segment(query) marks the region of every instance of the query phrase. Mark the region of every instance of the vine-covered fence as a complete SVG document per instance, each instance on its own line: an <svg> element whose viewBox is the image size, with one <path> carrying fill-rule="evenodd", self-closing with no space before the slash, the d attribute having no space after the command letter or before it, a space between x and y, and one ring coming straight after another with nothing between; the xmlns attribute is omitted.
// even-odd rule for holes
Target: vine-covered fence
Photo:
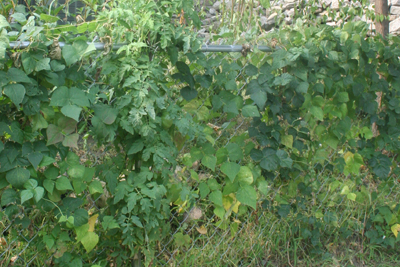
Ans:
<svg viewBox="0 0 400 267"><path fill-rule="evenodd" d="M253 132L256 123L252 120L254 109L235 115L235 110L249 102L249 87L253 86L256 69L253 64L265 61L270 54L256 53L252 56L251 51L233 52L204 52L193 54L191 60L186 62L192 73L204 73L206 61L208 72L216 75L215 79L199 79L202 87L208 88L207 92L184 105L184 109L195 121L202 122L208 139L215 145L201 148L216 153L216 163L208 163L196 155L199 150L192 150L197 145L190 140L179 143L178 166L171 177L176 180L176 190L181 196L176 197L171 194L169 230L157 244L152 266L218 266L225 264L236 266L267 266L276 263L276 245L283 242L290 246L298 244L296 238L304 241L298 249L312 253L334 253L321 245L321 237L324 245L340 237L362 245L368 220L365 213L354 214L364 202L375 203L379 200L394 204L399 202L400 185L394 172L384 181L373 180L370 174L354 156L352 150L343 146L333 150L329 147L317 150L317 155L306 168L299 166L294 177L283 169L262 174L268 176L265 181L258 184L258 193L262 196L253 210L236 205L235 196L229 193L231 184L221 183L223 175L230 175L230 170L221 168L215 172L209 170L216 164L223 164L228 158L243 166L255 159L251 151L262 142ZM115 256L105 243L91 251L91 256L81 261L83 251L78 244L62 246L63 242L70 241L76 238L67 232L55 239L59 231L51 218L47 216L36 219L30 210L8 206L5 199L9 198L3 190L0 225L1 239L0 262L12 266L41 266L53 264L60 266L82 266L103 265ZM62 196L64 200L63 211L83 206L89 215L89 222L95 227L98 214L104 213L108 209L107 200L112 197L104 186L99 188L91 187L78 196L67 189ZM104 161L119 156L115 147L97 144L87 132L81 132L76 147L69 149L78 155L81 164L94 169ZM305 140L309 139L310 133L301 129L294 134L290 129L288 135L282 136L278 129L271 131L271 137L288 148L302 151ZM92 63L84 67L86 92L98 85L99 55L92 57ZM235 102L233 108L228 101L223 104L222 112L215 115L212 109L221 93L221 86L234 92L230 101ZM360 172L349 170L340 175L335 169L344 155L360 167ZM282 166L297 164L283 156L274 163ZM376 212L384 218L395 211L382 207ZM368 237L380 244L386 237L373 233ZM244 103L236 103L235 96L244 96ZM285 231L287 240L277 240ZM105 92L111 87L103 84L101 89ZM225 215L230 223L220 222ZM217 208L221 200L222 214ZM268 123L268 117L264 116L261 120ZM224 196L218 199L218 192L222 192ZM261 168L254 171L261 175ZM110 221L109 228L116 222ZM288 254L289 264L292 256ZM206 199L209 194L211 202ZM364 129L366 135L371 134ZM49 224L53 230L49 232Z"/></svg>

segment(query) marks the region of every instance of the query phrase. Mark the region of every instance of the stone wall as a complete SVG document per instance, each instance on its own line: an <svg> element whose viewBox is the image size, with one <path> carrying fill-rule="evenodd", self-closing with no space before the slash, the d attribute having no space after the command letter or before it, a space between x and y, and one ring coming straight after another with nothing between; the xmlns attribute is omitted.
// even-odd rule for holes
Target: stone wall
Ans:
<svg viewBox="0 0 400 267"><path fill-rule="evenodd" d="M258 5L258 1L254 1L254 14L258 14L259 18L259 24L264 31L269 31L276 27L278 17L288 24L292 24L295 8L299 8L299 0L271 0L271 6L268 10ZM217 1L213 0L195 0L195 3L198 9L203 9L206 13L205 17L202 22L204 26L199 32L201 35L208 36L209 27L212 27L215 31L220 26L220 17L223 7L223 1L225 1L225 8L230 9L232 8L232 2L235 3L234 10L238 9L239 0L221 0ZM400 0L388 0L390 16L390 23L389 30L391 34L400 34ZM316 18L322 20L323 16L328 14L324 7L330 7L331 10L339 10L339 0L320 0L317 5L317 9L315 12ZM371 13L375 11L373 6L374 0L371 0L369 5L363 7L358 3L353 3L351 0L344 3L351 4L356 8L370 9ZM371 29L374 29L374 24L363 16L364 17L356 17L355 20L364 20L371 24ZM329 25L335 25L341 22L330 19L325 22Z"/></svg>

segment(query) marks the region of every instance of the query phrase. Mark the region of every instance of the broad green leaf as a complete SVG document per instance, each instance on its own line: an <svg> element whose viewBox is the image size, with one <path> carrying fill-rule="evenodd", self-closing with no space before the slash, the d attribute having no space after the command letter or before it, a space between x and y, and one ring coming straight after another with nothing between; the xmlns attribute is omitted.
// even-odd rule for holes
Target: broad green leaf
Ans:
<svg viewBox="0 0 400 267"><path fill-rule="evenodd" d="M373 134L370 128L365 126L366 127L364 127L360 130L360 134L367 140L371 139L373 136Z"/></svg>
<svg viewBox="0 0 400 267"><path fill-rule="evenodd" d="M53 124L50 124L47 129L46 131L47 137L47 146L61 142L64 138L64 136L61 131L62 131L59 127Z"/></svg>
<svg viewBox="0 0 400 267"><path fill-rule="evenodd" d="M258 68L255 66L251 64L248 64L245 69L245 71L246 75L250 76L254 76L254 75L258 74Z"/></svg>
<svg viewBox="0 0 400 267"><path fill-rule="evenodd" d="M251 99L255 102L257 106L261 109L264 107L267 100L267 93L263 91L263 89L259 83L258 84L257 80L251 80L247 86L246 94L249 95L250 95Z"/></svg>
<svg viewBox="0 0 400 267"><path fill-rule="evenodd" d="M46 156L44 156L39 166L40 167L44 167L49 165L57 161L54 158Z"/></svg>
<svg viewBox="0 0 400 267"><path fill-rule="evenodd" d="M340 102L347 102L349 101L349 97L347 92L339 92L337 95L337 100Z"/></svg>
<svg viewBox="0 0 400 267"><path fill-rule="evenodd" d="M283 150L278 150L276 153L276 154L279 159L279 163L281 167L291 168L293 163L293 161L289 156L287 152Z"/></svg>
<svg viewBox="0 0 400 267"><path fill-rule="evenodd" d="M218 206L223 207L222 192L220 191L213 191L209 196L209 200L213 203Z"/></svg>
<svg viewBox="0 0 400 267"><path fill-rule="evenodd" d="M143 140L139 139L140 140L136 140L132 145L128 151L127 155L128 154L129 155L137 153L143 150L144 146Z"/></svg>
<svg viewBox="0 0 400 267"><path fill-rule="evenodd" d="M40 15L40 19L46 22L58 22L56 21L60 20L60 18L56 16L53 16L43 13L41 14Z"/></svg>
<svg viewBox="0 0 400 267"><path fill-rule="evenodd" d="M39 130L40 129L46 128L48 127L48 123L40 113L36 113L38 114L33 115L32 120L32 130L35 131Z"/></svg>
<svg viewBox="0 0 400 267"><path fill-rule="evenodd" d="M9 84L4 87L4 94L8 96L11 100L18 108L21 103L25 95L25 88L23 85L19 84Z"/></svg>
<svg viewBox="0 0 400 267"><path fill-rule="evenodd" d="M324 117L323 111L320 107L312 106L310 109L311 114L314 115L315 118L322 121Z"/></svg>
<svg viewBox="0 0 400 267"><path fill-rule="evenodd" d="M309 83L305 82L301 82L296 88L296 92L304 94L307 93L309 87Z"/></svg>
<svg viewBox="0 0 400 267"><path fill-rule="evenodd" d="M215 170L216 162L217 162L217 158L215 156L205 155L204 156L201 161L203 165L207 167L213 171Z"/></svg>
<svg viewBox="0 0 400 267"><path fill-rule="evenodd" d="M30 172L23 168L19 167L7 172L6 177L7 181L14 187L19 188L23 187L24 183L28 180L30 176Z"/></svg>
<svg viewBox="0 0 400 267"><path fill-rule="evenodd" d="M387 224L391 224L390 223L392 220L393 214L389 207L385 206L378 208L379 212L383 217L385 220Z"/></svg>
<svg viewBox="0 0 400 267"><path fill-rule="evenodd" d="M240 169L240 165L236 164L238 163L230 162L226 162L222 164L221 169L222 172L227 175L231 182L233 182L237 174L239 173Z"/></svg>
<svg viewBox="0 0 400 267"><path fill-rule="evenodd" d="M87 232L87 233L84 238L80 241L86 250L87 254L88 253L95 248L94 247L98 244L99 238L97 234L93 232Z"/></svg>
<svg viewBox="0 0 400 267"><path fill-rule="evenodd" d="M200 194L200 198L203 199L210 193L210 189L206 183L202 182L201 182L199 186Z"/></svg>
<svg viewBox="0 0 400 267"><path fill-rule="evenodd" d="M52 235L48 235L46 233L43 237L43 241L46 245L47 248L50 249L52 248L55 242L54 237Z"/></svg>
<svg viewBox="0 0 400 267"><path fill-rule="evenodd" d="M61 108L61 112L66 116L71 118L78 122L79 122L79 119L80 113L82 110L83 109L75 105L66 105Z"/></svg>
<svg viewBox="0 0 400 267"><path fill-rule="evenodd" d="M21 204L25 203L24 202L29 200L33 198L34 195L31 189L29 190L22 190L21 193Z"/></svg>
<svg viewBox="0 0 400 267"><path fill-rule="evenodd" d="M95 180L91 182L89 186L89 190L90 194L101 193L103 193L103 189L102 185L100 181Z"/></svg>
<svg viewBox="0 0 400 267"><path fill-rule="evenodd" d="M260 114L256 106L252 105L247 105L242 108L242 115L245 117L260 117Z"/></svg>
<svg viewBox="0 0 400 267"><path fill-rule="evenodd" d="M234 143L228 143L230 144L226 145L226 149L228 150L228 155L230 159L230 160L235 161L241 160L243 157L243 153L241 148L238 144Z"/></svg>
<svg viewBox="0 0 400 267"><path fill-rule="evenodd" d="M338 222L337 221L337 216L335 212L328 211L325 213L323 218L326 223Z"/></svg>
<svg viewBox="0 0 400 267"><path fill-rule="evenodd" d="M33 72L35 70L36 66L36 60L28 53L23 53L21 57L22 57L22 64L26 73L29 74Z"/></svg>
<svg viewBox="0 0 400 267"><path fill-rule="evenodd" d="M132 222L136 225L141 228L143 228L143 226L141 222L140 221L139 217L135 216L132 216L131 219Z"/></svg>
<svg viewBox="0 0 400 267"><path fill-rule="evenodd" d="M328 53L328 57L330 60L337 61L339 60L338 53L339 52L333 51L329 51Z"/></svg>
<svg viewBox="0 0 400 267"><path fill-rule="evenodd" d="M191 241L190 236L185 234L185 235L179 232L174 235L174 241L175 245L179 247L184 246L185 246L189 245Z"/></svg>
<svg viewBox="0 0 400 267"><path fill-rule="evenodd" d="M0 30L7 27L11 27L10 26L6 18L2 15L0 15Z"/></svg>
<svg viewBox="0 0 400 267"><path fill-rule="evenodd" d="M54 181L47 179L46 178L43 182L43 185L46 190L51 194L52 194L54 189L55 183Z"/></svg>
<svg viewBox="0 0 400 267"><path fill-rule="evenodd" d="M14 189L10 188L8 188L2 192L1 197L1 206L5 206L12 203L16 202L18 198L18 196Z"/></svg>
<svg viewBox="0 0 400 267"><path fill-rule="evenodd" d="M326 144L328 144L331 148L336 149L338 145L339 141L339 139L334 135L329 135L327 139L325 140Z"/></svg>
<svg viewBox="0 0 400 267"><path fill-rule="evenodd" d="M67 65L68 66L69 66L76 62L80 59L80 56L77 50L71 45L65 45L62 49L62 55Z"/></svg>
<svg viewBox="0 0 400 267"><path fill-rule="evenodd" d="M38 60L35 65L35 71L40 72L38 71L45 70L49 70L49 71L51 70L50 66L49 62L50 64L50 58L43 58L39 60Z"/></svg>
<svg viewBox="0 0 400 267"><path fill-rule="evenodd" d="M76 127L77 123L74 119L62 116L58 121L58 125L62 132L62 133L67 135L72 133L76 131Z"/></svg>
<svg viewBox="0 0 400 267"><path fill-rule="evenodd" d="M64 176L62 176L56 180L56 188L61 191L64 190L73 190L72 186L68 178Z"/></svg>
<svg viewBox="0 0 400 267"><path fill-rule="evenodd" d="M64 146L74 148L78 148L78 144L77 143L79 138L79 134L77 133L73 133L65 137L62 143Z"/></svg>
<svg viewBox="0 0 400 267"><path fill-rule="evenodd" d="M269 184L266 180L262 180L258 182L258 191L265 195L267 195L270 190L270 188Z"/></svg>
<svg viewBox="0 0 400 267"><path fill-rule="evenodd" d="M220 148L219 148L216 153L217 161L217 163L218 165L222 163L227 161L228 154L228 150L224 147Z"/></svg>
<svg viewBox="0 0 400 267"><path fill-rule="evenodd" d="M38 183L36 180L32 179L27 179L29 180L24 183L24 188L27 189L33 189L37 187Z"/></svg>
<svg viewBox="0 0 400 267"><path fill-rule="evenodd" d="M104 123L108 125L112 124L115 120L118 114L118 110L106 105L102 104L96 104L98 105L94 106L95 115Z"/></svg>
<svg viewBox="0 0 400 267"><path fill-rule="evenodd" d="M283 135L285 136L281 136L281 143L287 147L290 148L294 147L293 146L293 135Z"/></svg>
<svg viewBox="0 0 400 267"><path fill-rule="evenodd" d="M182 96L186 101L190 101L195 98L196 98L197 94L198 94L197 90L192 88L188 86L186 87L185 87L180 91Z"/></svg>
<svg viewBox="0 0 400 267"><path fill-rule="evenodd" d="M253 208L254 209L256 209L257 199L257 194L255 190L252 186L248 185L244 185L240 187L236 195L237 200L241 203L245 205L247 205Z"/></svg>
<svg viewBox="0 0 400 267"><path fill-rule="evenodd" d="M69 89L69 99L71 103L77 105L81 107L89 107L90 105L90 103L88 97L82 90L82 89L75 87L73 87Z"/></svg>
<svg viewBox="0 0 400 267"><path fill-rule="evenodd" d="M344 172L345 175L347 175L350 173L354 174L358 174L359 172L360 167L364 164L363 159L361 155L357 153L354 154L350 152L348 152L344 155L345 163L346 161L346 166Z"/></svg>
<svg viewBox="0 0 400 267"><path fill-rule="evenodd" d="M50 63L50 65L53 71L57 72L61 71L65 69L65 65L61 64L59 61L53 60Z"/></svg>
<svg viewBox="0 0 400 267"><path fill-rule="evenodd" d="M250 168L246 166L240 166L240 168L239 172L237 176L237 180L242 184L247 184L249 185L253 183L253 174Z"/></svg>
<svg viewBox="0 0 400 267"><path fill-rule="evenodd" d="M119 228L120 228L118 224L115 219L111 216L104 216L103 218L102 225L104 230Z"/></svg>
<svg viewBox="0 0 400 267"><path fill-rule="evenodd" d="M281 218L286 218L290 213L290 205L286 204L283 204L279 206L278 211L279 216L283 217Z"/></svg>
<svg viewBox="0 0 400 267"><path fill-rule="evenodd" d="M34 198L36 202L38 202L43 198L44 192L44 188L39 186L35 188L34 191Z"/></svg>
<svg viewBox="0 0 400 267"><path fill-rule="evenodd" d="M7 78L17 83L31 83L31 81L24 71L21 70L16 68L9 68L7 72Z"/></svg>
<svg viewBox="0 0 400 267"><path fill-rule="evenodd" d="M76 209L74 213L74 225L75 227L79 227L83 225L88 224L89 216L87 210L83 209ZM88 231L90 231L89 229ZM89 224L90 226L90 223Z"/></svg>
<svg viewBox="0 0 400 267"><path fill-rule="evenodd" d="M262 160L264 156L262 152L262 151L256 149L252 149L250 152L250 156L254 161L258 162Z"/></svg>
<svg viewBox="0 0 400 267"><path fill-rule="evenodd" d="M44 155L38 152L33 152L35 153L29 153L27 157L29 161L35 169L37 169L44 156Z"/></svg>
<svg viewBox="0 0 400 267"><path fill-rule="evenodd" d="M70 166L67 172L70 177L78 179L84 178L83 177L85 173L85 167L79 164L75 165Z"/></svg>

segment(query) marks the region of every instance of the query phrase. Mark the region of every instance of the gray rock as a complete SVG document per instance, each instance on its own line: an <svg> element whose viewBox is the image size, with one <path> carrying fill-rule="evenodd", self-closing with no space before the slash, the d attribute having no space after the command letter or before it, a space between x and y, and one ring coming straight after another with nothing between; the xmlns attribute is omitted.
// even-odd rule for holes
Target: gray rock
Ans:
<svg viewBox="0 0 400 267"><path fill-rule="evenodd" d="M275 20L276 14L275 17L271 18L271 19L264 16L261 16L260 19L260 24L261 28L267 31L269 31L271 29L275 26Z"/></svg>
<svg viewBox="0 0 400 267"><path fill-rule="evenodd" d="M332 0L322 0L321 3L321 4L325 4L326 6L330 6L332 4Z"/></svg>
<svg viewBox="0 0 400 267"><path fill-rule="evenodd" d="M214 6L212 6L215 10L220 11L221 3L221 1L217 1L212 5Z"/></svg>
<svg viewBox="0 0 400 267"><path fill-rule="evenodd" d="M396 32L400 30L400 18L398 18L394 20L389 23L389 32L392 33Z"/></svg>
<svg viewBox="0 0 400 267"><path fill-rule="evenodd" d="M287 25L288 25L292 24L293 20L293 18L289 17L285 17L284 20Z"/></svg>
<svg viewBox="0 0 400 267"><path fill-rule="evenodd" d="M282 6L282 11L288 10L294 8L295 4L294 2L289 2L291 3L287 3Z"/></svg>
<svg viewBox="0 0 400 267"><path fill-rule="evenodd" d="M390 14L395 15L400 15L400 6L392 6L390 9Z"/></svg>
<svg viewBox="0 0 400 267"><path fill-rule="evenodd" d="M273 13L267 18L268 20L275 19L275 16L276 18L278 14L277 13Z"/></svg>
<svg viewBox="0 0 400 267"><path fill-rule="evenodd" d="M214 15L216 14L216 9L212 8L210 8L208 12L209 14Z"/></svg>
<svg viewBox="0 0 400 267"><path fill-rule="evenodd" d="M284 13L285 16L288 17L293 17L294 15L294 9L289 9L291 10L286 10Z"/></svg>
<svg viewBox="0 0 400 267"><path fill-rule="evenodd" d="M339 0L332 0L331 7L332 10L338 10L339 8Z"/></svg>
<svg viewBox="0 0 400 267"><path fill-rule="evenodd" d="M390 0L392 1L388 1L388 5L391 6L400 6L400 0Z"/></svg>

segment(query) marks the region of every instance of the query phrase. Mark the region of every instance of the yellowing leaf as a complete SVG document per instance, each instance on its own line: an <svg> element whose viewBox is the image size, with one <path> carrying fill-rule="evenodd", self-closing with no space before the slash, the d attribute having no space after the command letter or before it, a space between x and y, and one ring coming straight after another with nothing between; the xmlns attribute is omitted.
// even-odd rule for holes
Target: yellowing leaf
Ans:
<svg viewBox="0 0 400 267"><path fill-rule="evenodd" d="M398 233L400 230L400 224L395 224L391 226L391 229L396 238L397 238L398 234Z"/></svg>
<svg viewBox="0 0 400 267"><path fill-rule="evenodd" d="M88 222L89 226L89 228L88 232L93 232L94 230L95 225L97 218L99 215L100 214L97 214L93 215L93 216L89 218Z"/></svg>
<svg viewBox="0 0 400 267"><path fill-rule="evenodd" d="M241 203L239 201L235 201L237 202L233 205L232 210L233 211L236 213L238 213L238 209Z"/></svg>
<svg viewBox="0 0 400 267"><path fill-rule="evenodd" d="M346 185L342 188L341 193L342 195L346 195L350 193L348 192L350 191L348 186Z"/></svg>
<svg viewBox="0 0 400 267"><path fill-rule="evenodd" d="M199 233L204 235L207 234L207 230L203 224L202 226L198 227L196 227L196 229Z"/></svg>
<svg viewBox="0 0 400 267"><path fill-rule="evenodd" d="M350 200L355 201L356 200L356 196L358 196L354 193L349 193L348 195L347 193L347 198Z"/></svg>
<svg viewBox="0 0 400 267"><path fill-rule="evenodd" d="M286 136L281 136L281 143L287 147L290 148L292 148L293 144L293 135L284 135Z"/></svg>
<svg viewBox="0 0 400 267"><path fill-rule="evenodd" d="M231 195L225 196L223 198L223 205L225 210L228 211L230 210L236 213L238 213L238 209L240 205L240 202L236 200L234 194L229 194Z"/></svg>
<svg viewBox="0 0 400 267"><path fill-rule="evenodd" d="M347 154L346 152L344 156L343 156L345 160L346 164L349 160L350 159L353 157L353 153L349 152L347 152Z"/></svg>
<svg viewBox="0 0 400 267"><path fill-rule="evenodd" d="M224 196L222 200L224 209L227 211L230 209L234 201L232 197L228 196Z"/></svg>

